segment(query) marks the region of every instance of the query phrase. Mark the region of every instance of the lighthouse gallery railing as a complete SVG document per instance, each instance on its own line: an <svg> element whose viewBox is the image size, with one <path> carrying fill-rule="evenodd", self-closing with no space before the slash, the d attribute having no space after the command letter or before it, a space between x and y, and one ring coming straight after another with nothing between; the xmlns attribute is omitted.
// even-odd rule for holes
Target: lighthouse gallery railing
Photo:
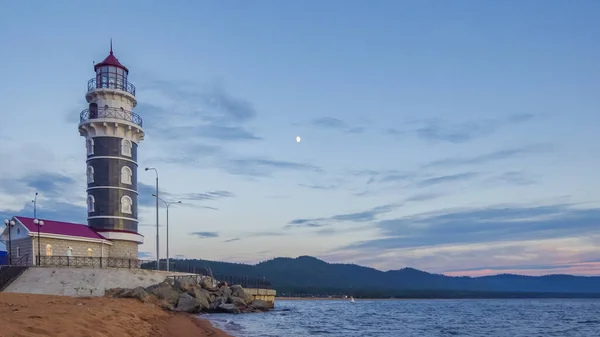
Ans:
<svg viewBox="0 0 600 337"><path fill-rule="evenodd" d="M131 111L124 110L120 108L104 107L97 107L99 108L86 109L81 112L80 117L80 122L88 121L99 118L110 118L122 120L134 123L140 126L143 126L143 122L141 117L137 114Z"/></svg>
<svg viewBox="0 0 600 337"><path fill-rule="evenodd" d="M97 89L116 89L124 91L129 93L135 97L136 90L135 86L129 82L125 79L108 77L101 77L99 78L93 78L88 81L88 92Z"/></svg>

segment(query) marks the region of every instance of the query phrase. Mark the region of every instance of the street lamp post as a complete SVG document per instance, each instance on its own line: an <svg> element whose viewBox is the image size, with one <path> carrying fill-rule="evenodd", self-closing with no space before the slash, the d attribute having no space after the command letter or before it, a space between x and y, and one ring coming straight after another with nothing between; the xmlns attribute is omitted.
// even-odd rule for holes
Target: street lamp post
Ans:
<svg viewBox="0 0 600 337"><path fill-rule="evenodd" d="M155 171L156 177L156 190L155 194L156 200L156 254L157 270L160 270L159 261L160 261L159 256L159 186L159 177L158 172L156 168L150 168L148 167L144 169L147 171L151 170Z"/></svg>
<svg viewBox="0 0 600 337"><path fill-rule="evenodd" d="M34 216L33 216L35 220L37 217L36 212L37 206L36 208L37 204L37 200L38 192L36 192L35 195L34 199L32 200L34 211Z"/></svg>
<svg viewBox="0 0 600 337"><path fill-rule="evenodd" d="M176 201L168 202L163 199L158 197L156 194L151 194L156 197L164 203L166 207L166 214L167 218L166 225L166 271L170 271L169 243L169 206L176 203L181 205L181 201Z"/></svg>
<svg viewBox="0 0 600 337"><path fill-rule="evenodd" d="M43 220L38 220L36 217L33 221L33 222L37 227L38 249L37 264L38 268L41 264L41 250L40 233L40 229L44 224Z"/></svg>
<svg viewBox="0 0 600 337"><path fill-rule="evenodd" d="M4 222L6 226L7 227L8 227L9 242L8 253L8 261L9 265L12 265L12 249L11 234L12 228L15 224L14 220L11 220L5 219Z"/></svg>

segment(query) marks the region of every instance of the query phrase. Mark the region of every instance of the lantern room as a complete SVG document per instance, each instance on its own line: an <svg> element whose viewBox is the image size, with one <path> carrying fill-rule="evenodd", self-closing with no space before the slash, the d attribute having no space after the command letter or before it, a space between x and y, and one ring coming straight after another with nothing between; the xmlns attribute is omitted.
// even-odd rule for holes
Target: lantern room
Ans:
<svg viewBox="0 0 600 337"><path fill-rule="evenodd" d="M97 89L102 88L123 90L135 96L135 87L129 83L127 79L128 75L128 69L118 61L118 59L113 55L112 42L111 40L110 53L102 62L94 65L94 70L96 74L95 82L93 87Z"/></svg>

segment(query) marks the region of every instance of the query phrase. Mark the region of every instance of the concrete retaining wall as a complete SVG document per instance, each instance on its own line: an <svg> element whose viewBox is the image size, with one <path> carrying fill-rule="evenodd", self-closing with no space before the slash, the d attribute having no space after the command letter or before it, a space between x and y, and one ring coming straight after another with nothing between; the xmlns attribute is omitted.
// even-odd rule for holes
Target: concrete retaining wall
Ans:
<svg viewBox="0 0 600 337"><path fill-rule="evenodd" d="M97 268L55 268L31 267L3 291L5 292L39 294L73 296L103 296L106 289L119 287L126 288L131 288L139 286L146 287L164 281L168 275L190 275L187 273L183 273L160 271L137 269Z"/></svg>
<svg viewBox="0 0 600 337"><path fill-rule="evenodd" d="M245 288L244 291L248 294L253 296L254 300L262 300L266 302L271 304L273 308L276 294L276 290L270 289Z"/></svg>

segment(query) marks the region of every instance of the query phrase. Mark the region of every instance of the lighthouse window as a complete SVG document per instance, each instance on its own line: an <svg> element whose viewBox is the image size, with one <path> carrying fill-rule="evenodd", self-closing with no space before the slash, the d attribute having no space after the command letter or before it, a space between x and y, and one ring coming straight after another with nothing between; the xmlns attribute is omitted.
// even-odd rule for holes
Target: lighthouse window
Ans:
<svg viewBox="0 0 600 337"><path fill-rule="evenodd" d="M89 139L86 141L87 155L89 156L94 154L94 143L93 139Z"/></svg>
<svg viewBox="0 0 600 337"><path fill-rule="evenodd" d="M121 199L121 211L122 213L131 214L132 212L132 199L128 196L123 196Z"/></svg>
<svg viewBox="0 0 600 337"><path fill-rule="evenodd" d="M101 75L102 88L108 88L108 73L103 72Z"/></svg>
<svg viewBox="0 0 600 337"><path fill-rule="evenodd" d="M110 74L109 72L109 88L116 89L118 89L117 84L116 78L116 74L111 72Z"/></svg>
<svg viewBox="0 0 600 337"><path fill-rule="evenodd" d="M132 183L132 171L128 166L124 166L121 170L121 183L131 185Z"/></svg>
<svg viewBox="0 0 600 337"><path fill-rule="evenodd" d="M92 166L88 166L87 169L87 183L89 184L94 182L94 170Z"/></svg>
<svg viewBox="0 0 600 337"><path fill-rule="evenodd" d="M121 143L121 154L125 156L131 157L131 153L132 145L131 141L124 139L123 139Z"/></svg>
<svg viewBox="0 0 600 337"><path fill-rule="evenodd" d="M95 211L95 199L93 195L88 195L87 202L88 213L89 211L90 213Z"/></svg>

